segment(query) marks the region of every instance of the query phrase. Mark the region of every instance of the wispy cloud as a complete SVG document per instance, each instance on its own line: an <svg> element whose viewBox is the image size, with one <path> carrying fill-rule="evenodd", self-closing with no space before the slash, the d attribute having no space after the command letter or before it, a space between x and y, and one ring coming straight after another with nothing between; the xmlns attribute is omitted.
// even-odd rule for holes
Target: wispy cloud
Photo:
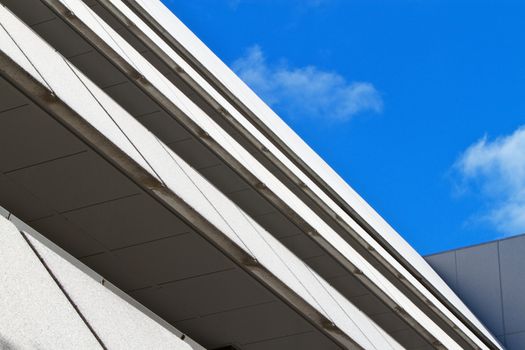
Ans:
<svg viewBox="0 0 525 350"><path fill-rule="evenodd" d="M228 0L227 3L229 7L233 10L236 10L239 6L241 4L241 0Z"/></svg>
<svg viewBox="0 0 525 350"><path fill-rule="evenodd" d="M233 63L232 68L245 82L269 104L285 112L292 117L320 118L329 121L345 121L362 112L381 112L383 108L383 102L380 94L370 82L349 82L342 76L334 72L325 71L313 66L294 68L285 63L271 64L267 62L263 52L259 46L254 46L247 50L246 54Z"/></svg>
<svg viewBox="0 0 525 350"><path fill-rule="evenodd" d="M326 5L327 5L334 2L334 0L295 0L294 5L298 7L303 9L316 8ZM228 0L227 3L232 9L237 9L240 4L243 3L250 3L244 0Z"/></svg>
<svg viewBox="0 0 525 350"><path fill-rule="evenodd" d="M485 136L467 149L456 162L455 167L459 172L463 181L463 185L480 193L487 203L488 211L482 214L480 218L493 224L495 228L503 234L507 235L525 232L525 126L522 126L511 134L497 138L491 141Z"/></svg>

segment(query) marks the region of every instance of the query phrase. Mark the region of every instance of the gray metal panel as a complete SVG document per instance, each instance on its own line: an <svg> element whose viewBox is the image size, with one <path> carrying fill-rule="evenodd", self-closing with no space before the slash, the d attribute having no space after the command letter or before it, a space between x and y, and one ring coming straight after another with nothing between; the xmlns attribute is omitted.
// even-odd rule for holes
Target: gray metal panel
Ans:
<svg viewBox="0 0 525 350"><path fill-rule="evenodd" d="M521 236L499 242L500 251L501 271L502 295L503 299L505 328L507 334L512 333L525 331L525 236Z"/></svg>
<svg viewBox="0 0 525 350"><path fill-rule="evenodd" d="M517 333L506 335L506 345L507 349L512 350L520 350L525 349L525 332L519 332L521 333Z"/></svg>
<svg viewBox="0 0 525 350"><path fill-rule="evenodd" d="M508 350L525 350L525 234L489 243L467 247L426 257L427 260L445 280L457 281L457 291L465 302L488 327L491 331ZM452 268L451 260L455 254L457 258L458 276Z"/></svg>
<svg viewBox="0 0 525 350"><path fill-rule="evenodd" d="M455 251L448 252L437 254L426 257L427 261L447 284L457 293L457 275L456 256Z"/></svg>
<svg viewBox="0 0 525 350"><path fill-rule="evenodd" d="M502 312L499 269L497 243L490 243L456 251L457 261L458 292L460 296L465 295L470 295L466 303L489 328L496 334L503 334L504 330Z"/></svg>

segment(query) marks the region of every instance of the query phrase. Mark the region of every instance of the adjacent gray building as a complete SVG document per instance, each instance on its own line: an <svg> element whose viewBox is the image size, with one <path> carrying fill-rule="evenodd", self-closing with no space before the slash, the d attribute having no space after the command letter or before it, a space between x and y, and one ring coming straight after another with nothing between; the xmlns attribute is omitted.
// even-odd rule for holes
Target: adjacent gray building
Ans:
<svg viewBox="0 0 525 350"><path fill-rule="evenodd" d="M431 265L466 304L505 346L509 349L525 349L525 235L513 237L427 256L426 259Z"/></svg>

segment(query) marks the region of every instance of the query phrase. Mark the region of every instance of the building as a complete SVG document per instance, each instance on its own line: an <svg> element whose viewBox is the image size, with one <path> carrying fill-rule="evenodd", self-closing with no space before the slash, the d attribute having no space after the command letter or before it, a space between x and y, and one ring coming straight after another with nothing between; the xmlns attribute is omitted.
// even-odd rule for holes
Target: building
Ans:
<svg viewBox="0 0 525 350"><path fill-rule="evenodd" d="M2 0L0 10L0 203L4 219L0 217L1 253L0 318L0 345L6 348L50 348L288 349L503 349L502 345L432 268L355 192L158 0Z"/></svg>
<svg viewBox="0 0 525 350"><path fill-rule="evenodd" d="M456 293L500 341L508 349L525 349L525 341L525 235L517 236L453 250L431 255L425 258L430 264Z"/></svg>

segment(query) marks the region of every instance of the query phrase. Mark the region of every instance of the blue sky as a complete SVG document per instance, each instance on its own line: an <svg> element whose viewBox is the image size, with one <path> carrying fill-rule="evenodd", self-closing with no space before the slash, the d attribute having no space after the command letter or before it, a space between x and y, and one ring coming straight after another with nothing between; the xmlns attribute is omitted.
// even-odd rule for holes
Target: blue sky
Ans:
<svg viewBox="0 0 525 350"><path fill-rule="evenodd" d="M525 1L353 0L163 0L166 5L222 59L236 70L281 116L300 135L401 234L423 255L525 232L525 128L525 120Z"/></svg>

